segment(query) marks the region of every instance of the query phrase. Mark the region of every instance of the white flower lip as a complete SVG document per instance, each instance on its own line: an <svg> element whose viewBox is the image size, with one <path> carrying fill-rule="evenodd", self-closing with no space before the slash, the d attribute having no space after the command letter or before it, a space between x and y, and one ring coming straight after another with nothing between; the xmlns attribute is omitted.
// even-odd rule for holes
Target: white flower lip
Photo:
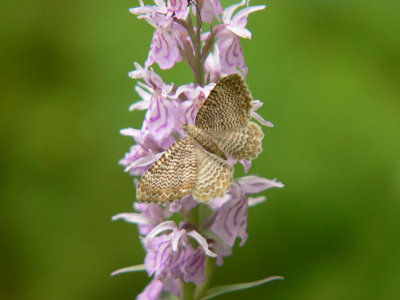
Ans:
<svg viewBox="0 0 400 300"><path fill-rule="evenodd" d="M173 221L165 221L156 226L145 238L146 240L154 238L156 236L162 232L168 230L174 230L177 228L175 222Z"/></svg>
<svg viewBox="0 0 400 300"><path fill-rule="evenodd" d="M194 230L193 230L189 232L188 235L195 239L204 250L206 255L210 256L211 257L215 257L218 255L213 252L209 250L207 241L206 240L206 239L197 232Z"/></svg>
<svg viewBox="0 0 400 300"><path fill-rule="evenodd" d="M148 217L138 213L122 213L115 215L112 217L112 221L119 220L117 219L122 219L130 223L142 224L146 224L149 225L153 223L152 219L151 219Z"/></svg>
<svg viewBox="0 0 400 300"><path fill-rule="evenodd" d="M178 247L178 243L185 234L193 238L204 250L206 255L211 257L215 257L218 255L213 252L209 250L207 240L195 230L191 230L190 232L186 232L186 230L178 229L174 221L166 221L161 223L154 228L144 239L144 240L148 241L153 238L154 238L162 232L169 230L173 231L171 239L172 251L176 251Z"/></svg>
<svg viewBox="0 0 400 300"><path fill-rule="evenodd" d="M129 165L124 169L125 172L129 172L131 169L136 168L145 167L150 165L156 161L163 153L154 154L151 152L149 152L149 154L136 160Z"/></svg>

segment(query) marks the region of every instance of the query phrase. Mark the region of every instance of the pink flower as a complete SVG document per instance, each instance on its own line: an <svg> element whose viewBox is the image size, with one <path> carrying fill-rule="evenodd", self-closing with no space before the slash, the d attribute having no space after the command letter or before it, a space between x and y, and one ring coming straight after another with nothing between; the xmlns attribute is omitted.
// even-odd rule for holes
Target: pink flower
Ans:
<svg viewBox="0 0 400 300"><path fill-rule="evenodd" d="M170 293L174 295L178 295L180 290L180 284L178 279L164 278L166 279L161 280L154 278L146 287L141 294L138 295L136 299L139 300L156 300L160 299L159 297L162 291L165 291Z"/></svg>
<svg viewBox="0 0 400 300"><path fill-rule="evenodd" d="M185 124L194 125L196 115L199 109L206 99L215 84L211 83L203 87L191 84L183 85L177 88L174 96L172 96L177 107L178 115L177 117L180 123L181 124ZM175 129L183 136L184 132L180 125Z"/></svg>
<svg viewBox="0 0 400 300"><path fill-rule="evenodd" d="M283 184L274 180L270 180L256 176L247 176L241 178L234 182L230 191L223 197L214 199L210 206L216 210L216 214L215 219L211 225L210 228L222 241L225 245L232 247L237 237L241 239L240 246L243 246L248 237L247 230L247 217L248 205L256 204L265 200L265 197L253 198L249 198L248 195L258 193L270 188L277 187L282 188ZM220 257L221 253L214 249ZM223 248L220 244L219 248Z"/></svg>
<svg viewBox="0 0 400 300"><path fill-rule="evenodd" d="M172 12L167 10L166 4L164 0L154 0L156 5L144 5L143 0L139 0L140 5L141 6L129 9L130 13L137 15L139 19L145 19L148 23L154 27L167 27L173 23L174 19L172 16Z"/></svg>
<svg viewBox="0 0 400 300"><path fill-rule="evenodd" d="M175 17L179 19L186 19L187 16L189 11L188 2L187 0L168 0L167 3L167 9L168 13Z"/></svg>
<svg viewBox="0 0 400 300"><path fill-rule="evenodd" d="M207 73L206 76L210 78L210 82L217 82L219 78L220 78L227 74L222 72L222 68L220 60L220 53L219 48L217 44L215 44L214 51L209 54L205 62L205 66L204 66Z"/></svg>
<svg viewBox="0 0 400 300"><path fill-rule="evenodd" d="M227 201L222 203L218 210L216 218L210 229L220 237L227 246L232 247L237 237L241 238L241 246L244 244L247 238L247 196L241 190L237 183L233 183L231 190L226 194L231 198Z"/></svg>
<svg viewBox="0 0 400 300"><path fill-rule="evenodd" d="M187 230L183 228L185 224L181 224L181 229L178 229L173 221L165 221L157 226L142 240L147 252L145 259L145 265L149 276L154 274L156 278L183 278L186 283L190 281L198 285L204 280L204 265L205 255L212 257L218 256L209 250L207 242L199 233L194 230ZM200 246L195 249L189 242L188 237L193 238ZM159 234L165 231L172 231L168 234Z"/></svg>
<svg viewBox="0 0 400 300"><path fill-rule="evenodd" d="M247 195L259 193L266 190L266 189L275 188L273 187L283 188L284 186L281 182L277 182L276 179L272 180L253 175L239 178L237 181L237 183L243 193Z"/></svg>
<svg viewBox="0 0 400 300"><path fill-rule="evenodd" d="M251 116L259 122L259 123L268 127L272 127L274 126L271 122L267 121L261 116L257 113L256 112L263 104L264 103L259 100L253 100L252 103Z"/></svg>
<svg viewBox="0 0 400 300"><path fill-rule="evenodd" d="M136 79L144 79L145 84L139 82L135 88L138 94L144 99L130 106L130 110L139 109L148 109L142 127L142 131L149 132L157 136L160 141L170 136L175 129L177 123L172 116L176 113L176 108L170 99L172 94L173 84L165 84L159 75L158 75L150 68L142 68L139 64L135 63L136 70L129 73L129 77Z"/></svg>
<svg viewBox="0 0 400 300"><path fill-rule="evenodd" d="M179 50L177 43L173 35L166 29L161 28L157 28L154 32L147 61L146 60L145 66L148 67L152 65L155 61L159 65L160 69L170 69L178 62L182 59Z"/></svg>
<svg viewBox="0 0 400 300"><path fill-rule="evenodd" d="M263 5L253 6L249 7L249 0L244 0L239 3L231 6L225 9L222 19L226 29L230 31L236 35L244 38L251 39L251 32L244 27L247 25L247 18L250 13L264 9L267 6ZM233 14L236 9L244 5L248 6L241 10L232 17Z"/></svg>
<svg viewBox="0 0 400 300"><path fill-rule="evenodd" d="M220 51L220 58L222 70L224 73L229 74L237 72L238 67L246 76L247 72L247 68L245 64L242 49L238 37L250 39L251 37L251 32L246 28L248 15L253 12L264 9L266 5L262 5L249 7L249 0L244 0L237 4L233 5L225 9L222 18L224 24L217 32L218 39L217 44ZM241 10L233 16L234 11L245 4L247 7Z"/></svg>
<svg viewBox="0 0 400 300"><path fill-rule="evenodd" d="M148 58L145 64L146 67L151 66L155 61L161 69L169 69L173 67L175 63L180 61L182 59L177 43L178 32L183 30L180 25L174 22L174 18L186 18L188 9L183 7L185 1L169 1L167 6L163 0L155 0L156 6L143 5L143 1L140 1L140 7L130 9L130 12L138 16L138 18L144 18L148 23L152 25L155 29L150 47ZM173 23L176 26L172 26Z"/></svg>
<svg viewBox="0 0 400 300"><path fill-rule="evenodd" d="M142 235L146 235L150 233L155 227L161 223L167 218L171 216L171 213L167 209L163 208L157 204L153 203L134 203L134 208L141 213L121 213L116 215L112 217L112 220L122 219L130 223L134 223L138 225L139 233Z"/></svg>
<svg viewBox="0 0 400 300"><path fill-rule="evenodd" d="M133 138L137 144L137 145L132 146L130 150L120 162L120 163L126 167L124 172L128 172L133 175L143 175L146 170L160 157L164 150L168 148L174 141L172 137L167 135L163 136L157 136L152 132L148 130L139 130L131 128L127 128L120 131L123 135L134 137Z"/></svg>
<svg viewBox="0 0 400 300"><path fill-rule="evenodd" d="M161 91L163 95L170 93L173 87L173 85L172 84L168 85L164 83L161 77L151 68L145 67L147 68L143 68L139 63L135 62L134 65L136 69L133 71L129 72L129 77L133 78L134 79L143 79L145 82L145 84L141 84L144 88L150 92L154 91L155 90Z"/></svg>
<svg viewBox="0 0 400 300"><path fill-rule="evenodd" d="M162 281L155 278L146 286L146 287L141 294L138 295L136 299L139 300L155 300L159 299L159 296L162 290L163 286L163 285Z"/></svg>
<svg viewBox="0 0 400 300"><path fill-rule="evenodd" d="M194 199L192 196L188 196L179 200L173 201L169 206L169 211L172 213L180 212L186 215L190 210L200 204L199 203L199 202L195 200Z"/></svg>
<svg viewBox="0 0 400 300"><path fill-rule="evenodd" d="M129 76L135 79L143 79L144 83L139 82L135 88L137 92L142 99L130 106L129 110L147 110L143 124L141 129L127 128L120 130L121 134L132 137L136 143L119 163L126 167L125 171L133 175L143 175L146 170L154 163L167 148L175 142L173 135L177 132L180 136L184 136L184 132L182 128L182 123L193 125L198 110L214 86L214 82L204 87L196 86L192 84L184 85L174 89L173 84L165 84L160 76L154 72L151 68L143 68L137 63L135 63L136 70L129 73Z"/></svg>
<svg viewBox="0 0 400 300"><path fill-rule="evenodd" d="M239 69L244 76L247 75L248 70L245 64L243 53L238 37L231 33L225 30L220 32L218 36L217 44L220 50L219 58L221 63L221 69L225 74L229 74L236 73Z"/></svg>
<svg viewBox="0 0 400 300"><path fill-rule="evenodd" d="M140 130L131 128L121 129L121 134L133 137L137 145L131 147L130 152L119 162L126 167L125 171L129 172L133 175L143 175L146 170L150 167L161 154L165 150L175 141L171 135L176 132L180 125L179 121L173 116L177 114L177 108L170 98L172 94L173 85L167 85L162 80L152 69L142 68L139 64L135 63L136 70L129 73L129 76L136 79L143 79L145 83L138 83L136 90L142 98L142 100L131 105L130 110L139 109L147 109L144 121Z"/></svg>
<svg viewBox="0 0 400 300"><path fill-rule="evenodd" d="M124 158L119 161L119 165L120 164L126 167L124 172L128 172L132 175L138 176L142 176L149 167L157 158L157 154L150 152L145 149L140 145L133 145L130 149L124 156Z"/></svg>
<svg viewBox="0 0 400 300"><path fill-rule="evenodd" d="M208 23L212 23L213 17L215 16L219 22L220 20L220 15L222 14L223 10L219 0L203 0L203 1L200 14L201 14L202 21ZM192 6L194 7L192 9L194 14L196 13L195 11L196 7Z"/></svg>

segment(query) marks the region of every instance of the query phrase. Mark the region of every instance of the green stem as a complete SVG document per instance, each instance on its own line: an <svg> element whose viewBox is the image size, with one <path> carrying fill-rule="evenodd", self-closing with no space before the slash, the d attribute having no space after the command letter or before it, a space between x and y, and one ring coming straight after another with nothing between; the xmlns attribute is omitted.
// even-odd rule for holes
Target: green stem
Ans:
<svg viewBox="0 0 400 300"><path fill-rule="evenodd" d="M200 204L190 210L187 217L187 221L195 225L197 229L199 218L199 208L201 204Z"/></svg>
<svg viewBox="0 0 400 300"><path fill-rule="evenodd" d="M187 283L183 282L182 290L183 294L182 296L181 294L181 299L184 300L194 300L194 298L193 297L196 286L192 283Z"/></svg>
<svg viewBox="0 0 400 300"><path fill-rule="evenodd" d="M215 270L216 266L215 264L216 260L213 258L206 256L205 267L205 279L203 283L198 286L195 290L194 295L194 300L200 300L204 295L207 291L211 283Z"/></svg>
<svg viewBox="0 0 400 300"><path fill-rule="evenodd" d="M189 282L187 283L182 280L181 297L181 299L186 300L194 300L194 294L196 287L193 283ZM197 207L192 208L189 212L187 217L187 221L193 224L197 227L198 223L199 213L199 207L200 205L195 206Z"/></svg>
<svg viewBox="0 0 400 300"><path fill-rule="evenodd" d="M195 77L196 83L203 87L204 83L204 64L202 60L201 51L201 30L202 24L201 17L199 11L200 10L196 10L196 39L195 50L196 68Z"/></svg>
<svg viewBox="0 0 400 300"><path fill-rule="evenodd" d="M194 69L193 71L195 79L195 84L202 86L204 85L204 63L202 59L201 50L201 16L197 10L196 17L196 32L194 29L191 15L189 13L188 20L188 24L187 31L192 43L194 52Z"/></svg>
<svg viewBox="0 0 400 300"><path fill-rule="evenodd" d="M195 65L193 71L195 84L202 86L204 85L204 63L202 58L201 39L201 28L202 24L201 17L198 10L196 12L196 31L194 31L191 16L189 13L188 25L187 27L189 36L192 42L194 50ZM181 295L181 299L186 300L192 300L199 299L206 292L209 285L214 272L215 266L215 260L207 256L205 263L205 281L197 287L191 282L187 283L182 281ZM187 217L187 221L193 224L197 227L199 226L199 219L200 203L190 211Z"/></svg>

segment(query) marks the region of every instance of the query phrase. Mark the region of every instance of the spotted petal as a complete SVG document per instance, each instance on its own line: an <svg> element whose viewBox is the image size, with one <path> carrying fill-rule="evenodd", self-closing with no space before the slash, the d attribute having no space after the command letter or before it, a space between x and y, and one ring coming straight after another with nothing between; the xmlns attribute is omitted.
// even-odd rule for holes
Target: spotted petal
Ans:
<svg viewBox="0 0 400 300"><path fill-rule="evenodd" d="M166 29L160 28L156 28L153 37L151 44L148 58L145 64L146 68L150 66L155 62L158 64L161 69L169 69L173 67L175 63L180 61L181 57L176 41L172 35Z"/></svg>

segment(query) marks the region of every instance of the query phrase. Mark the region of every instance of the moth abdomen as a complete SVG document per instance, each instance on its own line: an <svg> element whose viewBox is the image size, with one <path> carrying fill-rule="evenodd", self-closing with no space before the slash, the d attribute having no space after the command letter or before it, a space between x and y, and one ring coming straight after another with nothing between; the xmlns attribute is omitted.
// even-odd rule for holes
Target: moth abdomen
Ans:
<svg viewBox="0 0 400 300"><path fill-rule="evenodd" d="M225 160L227 159L226 155L225 154L217 145L213 140L213 138L203 129L187 124L183 124L183 128L185 132L204 148L208 151L212 153L217 155Z"/></svg>

